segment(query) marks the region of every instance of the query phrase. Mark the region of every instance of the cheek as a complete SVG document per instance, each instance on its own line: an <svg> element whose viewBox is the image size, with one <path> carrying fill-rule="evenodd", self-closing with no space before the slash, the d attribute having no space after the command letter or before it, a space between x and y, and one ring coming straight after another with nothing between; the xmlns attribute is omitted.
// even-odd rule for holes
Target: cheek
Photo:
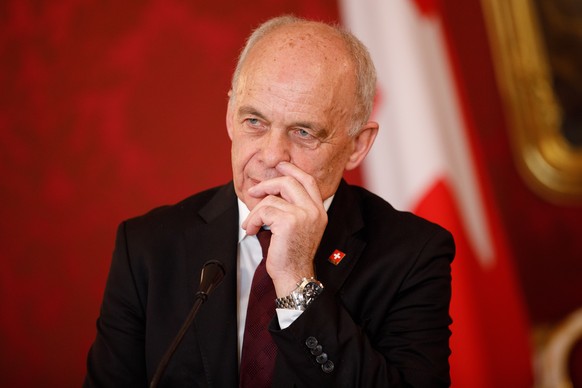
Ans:
<svg viewBox="0 0 582 388"><path fill-rule="evenodd" d="M237 177L236 175L240 173L243 167L244 163L244 157L243 153L244 147L241 147L240 141L234 133L233 135L231 145L231 161L232 169L235 175L235 180Z"/></svg>
<svg viewBox="0 0 582 388"><path fill-rule="evenodd" d="M348 153L346 149L342 148L338 148L336 152L332 152L329 156L325 162L325 168L328 174L333 175L342 174L347 161L347 157Z"/></svg>
<svg viewBox="0 0 582 388"><path fill-rule="evenodd" d="M256 152L257 145L255 144L244 136L237 136L237 132L234 132L231 148L231 155L233 170L240 172L244 170L245 166L249 163L253 156Z"/></svg>
<svg viewBox="0 0 582 388"><path fill-rule="evenodd" d="M320 158L310 155L302 160L302 163L305 168L300 167L315 178L322 193L323 194L329 190L338 183L339 179L341 179L347 159L347 152L333 152L325 157L320 157Z"/></svg>

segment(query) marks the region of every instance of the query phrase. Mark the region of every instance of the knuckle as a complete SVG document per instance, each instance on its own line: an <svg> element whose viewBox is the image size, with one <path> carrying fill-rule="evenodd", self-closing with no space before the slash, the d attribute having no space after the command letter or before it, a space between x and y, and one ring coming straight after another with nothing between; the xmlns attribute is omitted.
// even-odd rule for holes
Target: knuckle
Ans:
<svg viewBox="0 0 582 388"><path fill-rule="evenodd" d="M317 183L315 179L312 175L307 175L305 179L306 183L307 184L313 186Z"/></svg>

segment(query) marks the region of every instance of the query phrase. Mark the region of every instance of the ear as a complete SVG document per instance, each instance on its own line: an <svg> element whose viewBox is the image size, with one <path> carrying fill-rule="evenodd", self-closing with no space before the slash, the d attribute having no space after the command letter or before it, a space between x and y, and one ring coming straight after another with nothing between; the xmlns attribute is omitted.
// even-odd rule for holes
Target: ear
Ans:
<svg viewBox="0 0 582 388"><path fill-rule="evenodd" d="M361 127L357 133L353 137L353 149L345 168L347 170L351 170L360 165L368 153L375 139L378 132L379 126L378 122L369 121Z"/></svg>
<svg viewBox="0 0 582 388"><path fill-rule="evenodd" d="M232 99L232 91L231 89L228 93L229 99L227 104L226 121L226 126L229 138L230 138L232 142L233 137L233 131L234 109L234 102Z"/></svg>

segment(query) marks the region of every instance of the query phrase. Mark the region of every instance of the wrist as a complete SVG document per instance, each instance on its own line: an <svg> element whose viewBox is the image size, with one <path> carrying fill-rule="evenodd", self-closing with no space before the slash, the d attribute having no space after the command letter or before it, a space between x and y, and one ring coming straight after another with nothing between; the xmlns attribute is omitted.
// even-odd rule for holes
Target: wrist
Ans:
<svg viewBox="0 0 582 388"><path fill-rule="evenodd" d="M277 298L281 298L286 296L295 290L304 278L310 279L315 277L314 271L303 271L301 272L287 273L282 273L277 276L273 276L272 279L274 285Z"/></svg>
<svg viewBox="0 0 582 388"><path fill-rule="evenodd" d="M300 282L296 283L296 287L287 296L276 298L276 307L286 309L299 310L303 311L322 293L324 288L323 284L313 277L308 278L304 277Z"/></svg>

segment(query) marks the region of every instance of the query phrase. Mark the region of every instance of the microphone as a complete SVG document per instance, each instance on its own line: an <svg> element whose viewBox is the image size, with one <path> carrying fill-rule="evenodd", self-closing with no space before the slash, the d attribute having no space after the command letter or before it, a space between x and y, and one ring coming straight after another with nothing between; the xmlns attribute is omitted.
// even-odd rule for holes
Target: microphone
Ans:
<svg viewBox="0 0 582 388"><path fill-rule="evenodd" d="M208 295L220 284L225 274L224 266L220 261L214 260L209 260L204 265L201 271L201 275L199 288L195 296L194 304L189 314L184 323L160 362L152 379L149 387L153 388L157 387L170 360L193 321L202 304L208 299Z"/></svg>

